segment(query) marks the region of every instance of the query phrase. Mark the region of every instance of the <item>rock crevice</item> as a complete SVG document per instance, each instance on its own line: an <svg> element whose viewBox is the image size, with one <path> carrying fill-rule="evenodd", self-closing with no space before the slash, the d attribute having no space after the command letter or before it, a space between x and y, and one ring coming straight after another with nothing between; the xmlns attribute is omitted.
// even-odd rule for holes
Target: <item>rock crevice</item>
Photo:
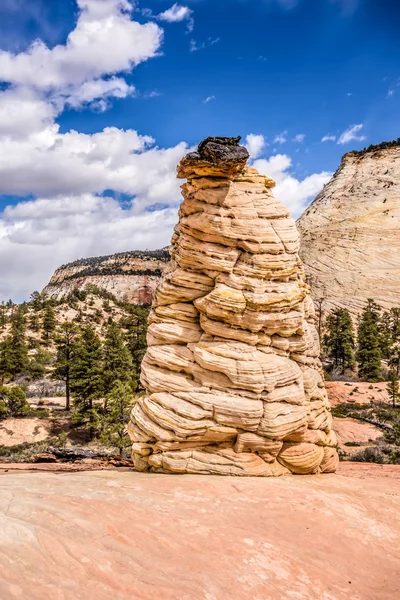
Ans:
<svg viewBox="0 0 400 600"><path fill-rule="evenodd" d="M314 325L315 313L298 252L299 241L296 227L286 208L272 196L273 182L245 164L249 155L236 138L209 138L200 144L197 152L188 154L178 167L178 177L188 179L182 187L183 199L170 250L172 259L156 292L149 321L148 350L142 364L141 381L147 393L136 401L128 428L133 443L132 454L136 469L176 473L202 473L236 475L277 476L292 473L333 472L337 465L336 438L331 429L332 420L319 359L319 339Z"/></svg>

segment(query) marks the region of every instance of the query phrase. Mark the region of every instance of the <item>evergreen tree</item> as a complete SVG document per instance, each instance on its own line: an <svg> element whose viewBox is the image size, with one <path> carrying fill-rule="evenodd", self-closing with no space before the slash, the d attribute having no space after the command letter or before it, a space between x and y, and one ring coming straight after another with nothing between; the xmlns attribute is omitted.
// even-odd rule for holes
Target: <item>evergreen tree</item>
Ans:
<svg viewBox="0 0 400 600"><path fill-rule="evenodd" d="M104 394L109 394L114 387L117 381L125 383L131 384L133 372L133 368L132 359L129 351L125 344L123 335L120 326L114 322L110 322L107 327L103 348L103 378Z"/></svg>
<svg viewBox="0 0 400 600"><path fill-rule="evenodd" d="M27 402L25 393L22 388L18 386L6 387L2 387L0 387L0 400L2 404L0 409L4 414L4 406L5 404L7 416L16 417L26 417L30 410L29 402Z"/></svg>
<svg viewBox="0 0 400 600"><path fill-rule="evenodd" d="M390 359L394 346L399 345L400 343L400 308L396 307L383 313L380 319L379 327L380 343L383 358Z"/></svg>
<svg viewBox="0 0 400 600"><path fill-rule="evenodd" d="M362 313L359 322L358 330L357 351L358 373L360 377L372 382L381 380L382 366L382 357L379 330L380 316L380 308L372 299L368 299L367 304Z"/></svg>
<svg viewBox="0 0 400 600"><path fill-rule="evenodd" d="M11 354L11 337L7 336L0 344L0 376L1 384L3 384L5 380L11 379L13 370Z"/></svg>
<svg viewBox="0 0 400 600"><path fill-rule="evenodd" d="M11 331L9 345L9 351L10 353L8 361L11 369L10 374L15 377L17 375L26 371L29 363L28 354L28 348L26 342L25 332L26 324L25 311L23 306L19 306L15 308L11 317Z"/></svg>
<svg viewBox="0 0 400 600"><path fill-rule="evenodd" d="M38 379L46 375L46 367L50 365L52 361L52 354L47 350L40 347L37 347L34 355L30 361L28 369L30 374L33 379Z"/></svg>
<svg viewBox="0 0 400 600"><path fill-rule="evenodd" d="M389 397L392 402L393 408L397 407L396 406L396 402L399 396L399 382L398 377L396 371L393 369L389 371L387 389Z"/></svg>
<svg viewBox="0 0 400 600"><path fill-rule="evenodd" d="M127 330L126 337L127 346L131 354L133 363L133 389L137 390L139 384L140 372L140 367L147 348L147 333L149 309L144 307L131 307L131 316L124 321L124 326Z"/></svg>
<svg viewBox="0 0 400 600"><path fill-rule="evenodd" d="M4 301L2 301L0 307L0 328L3 332L4 330L6 325L8 321L7 316L7 308Z"/></svg>
<svg viewBox="0 0 400 600"><path fill-rule="evenodd" d="M93 327L89 325L83 328L80 335L73 343L73 358L70 371L70 386L71 392L74 396L76 412L76 419L80 422L84 422L89 423L90 439L92 439L94 431L98 423L98 407L94 405L95 401L101 399L103 394L103 382L102 369L101 342Z"/></svg>
<svg viewBox="0 0 400 600"><path fill-rule="evenodd" d="M39 317L37 313L33 312L30 316L28 325L30 330L34 332L36 332L40 331L40 322Z"/></svg>
<svg viewBox="0 0 400 600"><path fill-rule="evenodd" d="M120 455L122 455L124 449L131 445L131 443L126 432L126 425L129 420L129 416L133 406L134 402L132 390L129 384L117 381L113 388L107 396L107 406L102 421L102 431L101 438L104 443L118 448Z"/></svg>
<svg viewBox="0 0 400 600"><path fill-rule="evenodd" d="M31 294L30 299L30 303L32 307L35 312L39 312L44 306L45 300L42 294L37 291L36 291Z"/></svg>
<svg viewBox="0 0 400 600"><path fill-rule="evenodd" d="M56 326L56 318L54 308L49 302L46 306L43 321L43 335L42 337L45 342L49 342L52 338L54 334Z"/></svg>
<svg viewBox="0 0 400 600"><path fill-rule="evenodd" d="M324 340L328 352L328 356L332 359L335 368L340 368L344 374L345 369L353 369L355 365L354 353L355 345L355 340L353 324L349 311L345 309L338 308L326 318L326 325L328 332Z"/></svg>
<svg viewBox="0 0 400 600"><path fill-rule="evenodd" d="M76 339L78 332L77 326L73 323L69 322L64 322L61 325L55 339L57 350L57 356L55 365L55 369L53 373L53 378L64 381L66 390L66 410L70 411L70 391L71 369L74 353L74 340Z"/></svg>

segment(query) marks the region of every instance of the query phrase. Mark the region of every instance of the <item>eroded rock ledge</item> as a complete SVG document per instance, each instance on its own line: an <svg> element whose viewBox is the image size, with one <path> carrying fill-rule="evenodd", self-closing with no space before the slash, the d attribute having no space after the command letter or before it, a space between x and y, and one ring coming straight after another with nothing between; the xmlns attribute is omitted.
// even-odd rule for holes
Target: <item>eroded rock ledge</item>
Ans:
<svg viewBox="0 0 400 600"><path fill-rule="evenodd" d="M314 324L314 309L298 252L298 233L288 211L271 193L274 182L246 165L248 151L239 145L240 138L207 138L194 153L187 155L178 167L178 176L189 180L182 187L183 198L170 250L172 259L155 294L148 335L148 350L142 365L141 381L147 392L134 407L128 429L133 442L132 455L136 469L180 473L273 476L335 471L337 465L336 438L331 429L332 420L319 359L319 340Z"/></svg>

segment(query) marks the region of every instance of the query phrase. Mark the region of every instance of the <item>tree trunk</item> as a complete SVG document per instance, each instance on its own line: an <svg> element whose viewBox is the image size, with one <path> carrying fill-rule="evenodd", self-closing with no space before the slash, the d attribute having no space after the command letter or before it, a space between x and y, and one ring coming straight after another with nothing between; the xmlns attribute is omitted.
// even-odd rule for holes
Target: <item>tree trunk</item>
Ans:
<svg viewBox="0 0 400 600"><path fill-rule="evenodd" d="M69 372L66 377L66 411L70 411L70 381Z"/></svg>

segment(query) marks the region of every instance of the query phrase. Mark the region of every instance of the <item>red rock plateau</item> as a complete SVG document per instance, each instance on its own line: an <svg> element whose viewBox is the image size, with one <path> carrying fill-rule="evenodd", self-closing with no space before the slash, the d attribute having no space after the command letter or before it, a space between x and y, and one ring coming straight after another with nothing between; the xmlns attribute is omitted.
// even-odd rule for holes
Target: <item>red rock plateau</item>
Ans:
<svg viewBox="0 0 400 600"><path fill-rule="evenodd" d="M400 517L399 513L400 467L341 463L338 475L270 478L231 478L183 475L177 476L108 471L80 473L0 473L0 599L7 600L17 598L33 600L370 600L397 600L400 596Z"/></svg>

